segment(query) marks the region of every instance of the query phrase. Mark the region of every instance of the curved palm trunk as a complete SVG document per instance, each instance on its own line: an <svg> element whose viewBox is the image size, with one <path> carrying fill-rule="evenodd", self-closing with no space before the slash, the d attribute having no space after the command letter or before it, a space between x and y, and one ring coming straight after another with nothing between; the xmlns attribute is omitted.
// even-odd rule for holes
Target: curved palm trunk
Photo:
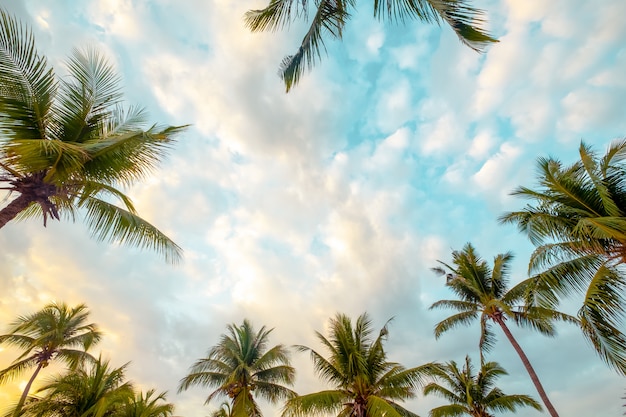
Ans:
<svg viewBox="0 0 626 417"><path fill-rule="evenodd" d="M0 211L0 228L1 228L16 217L19 213L27 208L32 202L32 198L26 194L21 194Z"/></svg>
<svg viewBox="0 0 626 417"><path fill-rule="evenodd" d="M13 417L19 417L21 413L21 410L24 404L31 387L35 379L42 368L44 362L39 362L39 363L33 374L30 379L26 386L14 411Z"/></svg>
<svg viewBox="0 0 626 417"><path fill-rule="evenodd" d="M552 417L560 417L550 401L538 377L528 358L504 322L503 318L495 318L494 320L499 324L509 341L512 345L522 361L531 379L537 390L539 395L547 409L549 413Z"/></svg>

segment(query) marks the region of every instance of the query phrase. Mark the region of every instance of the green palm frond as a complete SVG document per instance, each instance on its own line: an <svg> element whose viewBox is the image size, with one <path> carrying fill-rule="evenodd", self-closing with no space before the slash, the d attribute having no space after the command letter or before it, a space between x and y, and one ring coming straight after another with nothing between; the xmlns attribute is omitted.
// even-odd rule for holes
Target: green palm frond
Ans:
<svg viewBox="0 0 626 417"><path fill-rule="evenodd" d="M325 50L323 36L325 32L336 38L341 39L344 25L350 16L348 6L351 1L339 0L319 0L317 11L312 21L308 31L305 35L299 48L295 54L285 57L280 66L279 73L284 81L287 93L299 81L306 69L311 69L321 57L322 48Z"/></svg>
<svg viewBox="0 0 626 417"><path fill-rule="evenodd" d="M350 400L342 390L326 390L319 392L298 396L287 401L283 409L282 416L287 417L321 416L329 414L336 414L342 407L345 402Z"/></svg>
<svg viewBox="0 0 626 417"><path fill-rule="evenodd" d="M443 320L436 325L434 329L435 337L438 338L444 333L450 330L460 326L466 326L471 324L478 316L478 312L474 311L466 311L459 313L455 314Z"/></svg>
<svg viewBox="0 0 626 417"><path fill-rule="evenodd" d="M154 172L154 167L160 163L170 150L177 135L185 130L187 126L168 127L162 129L155 125L146 131L131 131L86 141L82 148L89 152L89 158L84 164L80 174L89 179L96 179L100 181L117 182L128 186L138 180L144 179Z"/></svg>
<svg viewBox="0 0 626 417"><path fill-rule="evenodd" d="M398 411L396 407L392 406L388 401L382 398L378 397L374 395L370 395L367 400L366 408L368 416L375 417L405 417L408 413L408 409L406 413L402 413Z"/></svg>
<svg viewBox="0 0 626 417"><path fill-rule="evenodd" d="M495 346L496 339L494 334L491 330L487 315L481 315L480 326L481 329L479 343L479 350L481 357L481 361L484 361L484 352L490 352Z"/></svg>
<svg viewBox="0 0 626 417"><path fill-rule="evenodd" d="M81 147L76 144L53 140L29 139L15 139L3 145L3 149L5 153L4 162L11 166L17 171L22 173L37 172L46 172L46 182L52 182L54 175L58 175L57 170L65 174L70 173L80 168L88 158L88 154Z"/></svg>
<svg viewBox="0 0 626 417"><path fill-rule="evenodd" d="M533 277L536 281L536 293L539 300L552 301L556 301L556 299L551 293L567 297L573 294L579 294L584 292L587 288L593 276L603 265L602 259L596 255L579 256L573 259L554 264L550 267L537 274ZM533 269L540 270L539 265L547 265L544 260L538 258L553 248L559 250L553 246L549 246L537 252L537 256L532 257Z"/></svg>
<svg viewBox="0 0 626 417"><path fill-rule="evenodd" d="M622 272L607 267L599 268L590 283L584 299L583 305L579 311L579 316L583 333L592 344L602 359L621 374L626 374L626 336L622 330L626 321L626 278Z"/></svg>
<svg viewBox="0 0 626 417"><path fill-rule="evenodd" d="M487 45L498 41L483 28L484 22L482 10L471 7L468 0L374 0L373 14L377 19L403 22L414 19L433 23L446 22L454 31L462 43L479 52L483 52ZM282 61L279 72L285 83L287 93L299 81L305 69L311 69L321 58L321 53L324 48L324 36L328 35L341 40L344 27L356 6L356 0L319 0L314 2L316 9L314 16L297 52L287 57ZM307 6L311 3L306 0L270 0L267 8L248 11L244 17L246 26L253 32L262 31L275 31L289 26L291 22L300 19L307 19L309 15Z"/></svg>
<svg viewBox="0 0 626 417"><path fill-rule="evenodd" d="M17 361L13 363L6 368L0 371L0 385L10 381L14 380L20 376L28 369L36 366L37 362L37 356L30 356L30 357Z"/></svg>
<svg viewBox="0 0 626 417"><path fill-rule="evenodd" d="M165 391L155 396L155 389L150 389L146 393L140 392L136 393L133 397L129 398L120 412L119 417L168 417L172 415L174 411L174 405L166 402L167 400ZM229 417L228 415L223 417Z"/></svg>
<svg viewBox="0 0 626 417"><path fill-rule="evenodd" d="M83 51L76 49L66 63L70 76L61 83L58 112L60 126L62 126L62 138L66 141L81 143L99 133L99 128L104 120L109 117L110 110L119 104L122 98L120 86L120 79L113 67L107 63L103 56L91 48Z"/></svg>
<svg viewBox="0 0 626 417"><path fill-rule="evenodd" d="M294 382L286 381L283 379L278 380L279 383L265 382L265 380L258 378L255 384L255 394L272 403L276 403L280 400L287 400L296 396L296 392L280 384L281 383L286 383L292 384ZM292 372L293 368L289 367Z"/></svg>
<svg viewBox="0 0 626 417"><path fill-rule="evenodd" d="M86 209L85 218L88 227L95 238L104 241L116 242L142 248L149 248L163 255L168 262L177 263L182 257L182 249L168 237L152 225L138 216L128 211L98 198L89 197L80 205Z"/></svg>
<svg viewBox="0 0 626 417"><path fill-rule="evenodd" d="M50 110L57 86L52 69L48 67L46 57L39 56L35 48L32 32L3 10L0 10L0 107L2 115L0 119L0 132L7 140L18 139L38 139L46 137L47 126L50 116Z"/></svg>
<svg viewBox="0 0 626 417"><path fill-rule="evenodd" d="M432 417L461 417L467 415L467 410L465 406L457 404L448 404L431 409L429 416Z"/></svg>
<svg viewBox="0 0 626 417"><path fill-rule="evenodd" d="M253 32L266 31L275 31L283 28L289 25L294 18L306 18L307 14L306 1L294 0L271 0L269 4L266 8L259 10L250 10L246 12L244 18L246 27Z"/></svg>

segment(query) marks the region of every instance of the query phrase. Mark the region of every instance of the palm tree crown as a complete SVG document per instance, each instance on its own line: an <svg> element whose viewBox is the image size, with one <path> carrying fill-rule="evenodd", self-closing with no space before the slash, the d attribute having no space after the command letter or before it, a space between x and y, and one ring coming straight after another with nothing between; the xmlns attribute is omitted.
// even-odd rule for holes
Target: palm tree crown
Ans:
<svg viewBox="0 0 626 417"><path fill-rule="evenodd" d="M184 127L151 127L144 131L145 112L137 106L124 110L121 105L120 80L113 68L95 50L75 51L67 62L68 77L58 78L43 56L38 55L32 33L0 8L0 182L6 185L2 188L18 196L0 210L0 228L12 220L38 215L43 217L44 227L48 218L58 219L62 216L73 219L80 208L91 232L96 238L150 248L164 254L167 260L174 261L180 257L180 248L159 230L138 216L130 199L116 187L130 185L150 174L172 145L174 138ZM120 202L123 208L108 202L111 198Z"/></svg>
<svg viewBox="0 0 626 417"><path fill-rule="evenodd" d="M481 326L481 335L479 345L482 359L483 351L489 351L494 345L495 337L490 327L492 321L500 327L522 360L549 413L554 417L558 415L549 400L530 362L508 328L506 321L511 320L521 326L529 327L548 336L555 336L554 320L560 320L579 324L575 318L549 308L532 305L528 297L530 289L535 287L533 279L529 278L509 289L509 277L510 263L514 256L510 253L500 254L495 257L493 268L481 259L471 244L467 244L462 251L453 251L453 266L440 262L443 267L434 268L435 272L447 276L447 286L458 296L457 300L441 300L433 304L431 308L451 308L460 312L442 321L435 326L435 335L438 339L443 333L460 325L468 325L479 318Z"/></svg>
<svg viewBox="0 0 626 417"><path fill-rule="evenodd" d="M117 417L170 417L173 413L174 409L174 405L166 402L166 393L161 393L155 396L155 389L150 389L145 394L142 392L135 393L132 397L128 399L121 413Z"/></svg>
<svg viewBox="0 0 626 417"><path fill-rule="evenodd" d="M37 392L44 394L28 405L24 410L27 417L49 417L66 416L95 417L111 417L124 416L125 409L134 396L132 384L125 380L125 370L128 364L112 369L108 362L100 357L88 366L84 364L76 369L70 371L66 374L55 377Z"/></svg>
<svg viewBox="0 0 626 417"><path fill-rule="evenodd" d="M574 293L583 294L583 304L578 314L584 333L604 360L621 374L626 375L626 336L623 332L626 312L626 140L619 140L610 144L605 155L601 159L587 144L581 143L579 150L580 160L568 166L553 158L539 158L538 163L538 190L519 186L512 194L531 201L523 210L505 214L499 219L504 223L514 223L537 247L529 262L529 271L536 276L539 301L549 306L557 305L559 296L569 296Z"/></svg>
<svg viewBox="0 0 626 417"><path fill-rule="evenodd" d="M34 380L42 368L46 367L53 360L59 360L68 364L73 369L87 359L94 359L86 351L101 339L101 334L96 325L87 321L89 312L84 304L71 308L65 304L52 303L46 306L41 310L33 314L19 317L12 325L8 334L0 335L0 345L5 343L23 350L22 354L8 367L0 372L0 384L15 378L28 368L37 367L24 390L15 412L17 416L26 398Z"/></svg>
<svg viewBox="0 0 626 417"><path fill-rule="evenodd" d="M372 338L372 323L367 314L360 315L354 324L347 315L337 314L330 322L330 338L316 332L317 337L329 353L328 358L307 346L299 346L299 350L310 353L316 372L333 387L328 390L296 397L286 402L283 417L299 417L331 414L343 417L417 417L413 413L400 406L397 402L413 398L416 390L421 381L422 367L405 369L401 364L388 361L383 345L388 333L387 324L382 328L376 338Z"/></svg>
<svg viewBox="0 0 626 417"><path fill-rule="evenodd" d="M255 395L273 403L294 396L295 392L280 384L293 385L295 370L290 365L288 350L281 344L268 349L269 335L273 329L267 330L264 325L257 333L248 320L244 320L241 326L232 324L227 327L229 333L222 336L218 344L209 350L207 357L199 360L191 367L189 374L180 381L179 392L196 385L215 388L207 398L206 403L219 396L229 397L231 404L231 417L240 417L261 416L261 412L255 400Z"/></svg>
<svg viewBox="0 0 626 417"><path fill-rule="evenodd" d="M494 417L490 412L515 412L518 407L529 406L541 411L541 406L528 395L507 395L495 386L497 379L503 375L507 375L506 371L495 362L483 363L478 373L475 374L470 358L466 355L465 364L461 370L454 360L444 364L432 364L427 373L437 380L428 384L424 388L424 395L438 395L451 403L435 408L429 413L429 417L449 417L467 415L474 417Z"/></svg>
<svg viewBox="0 0 626 417"><path fill-rule="evenodd" d="M417 0L383 1L375 0L373 6L374 17L384 21L403 22L414 19L436 23L445 22L454 30L461 42L477 51L483 51L486 45L497 41L481 28L483 22L482 11L471 7L468 0ZM281 65L280 74L288 91L298 82L306 67L311 68L321 57L321 52L324 48L324 35L327 34L334 38L341 39L345 25L356 8L356 0L320 0L314 2L316 9L309 29L305 35L297 52L285 58ZM293 21L301 18L307 20L311 2L304 0L271 0L265 9L247 11L245 18L247 27L253 31L275 30L286 27Z"/></svg>

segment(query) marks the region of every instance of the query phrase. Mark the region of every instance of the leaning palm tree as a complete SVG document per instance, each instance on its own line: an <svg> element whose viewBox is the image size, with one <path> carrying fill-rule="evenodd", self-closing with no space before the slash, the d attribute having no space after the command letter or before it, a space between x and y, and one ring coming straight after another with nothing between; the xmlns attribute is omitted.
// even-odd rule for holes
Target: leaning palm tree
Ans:
<svg viewBox="0 0 626 417"><path fill-rule="evenodd" d="M63 303L59 304L53 303L47 305L41 310L33 314L19 317L11 326L8 333L0 336L0 345L4 344L22 349L23 353L8 367L0 371L0 384L16 378L27 369L36 367L27 384L15 409L14 416L18 416L33 383L40 371L48 365L52 360L65 362L72 369L85 361L94 358L86 351L101 339L101 334L96 325L87 321L89 312L84 303L72 308Z"/></svg>
<svg viewBox="0 0 626 417"><path fill-rule="evenodd" d="M146 393L140 392L136 393L128 399L122 410L115 417L168 417L172 416L174 409L174 405L166 402L166 393L161 393L155 396L155 389L150 389Z"/></svg>
<svg viewBox="0 0 626 417"><path fill-rule="evenodd" d="M564 165L556 158L539 158L538 163L538 189L519 187L512 194L531 201L523 210L505 214L499 219L504 223L514 223L537 247L530 259L529 271L536 276L539 301L548 306L556 306L560 297L567 297L576 294L584 295L583 304L578 313L584 334L592 343L601 358L620 373L626 376L626 336L623 332L626 314L626 140L618 140L611 143L602 159L587 144L581 143L579 150L580 160L570 165Z"/></svg>
<svg viewBox="0 0 626 417"><path fill-rule="evenodd" d="M500 254L495 257L493 269L481 258L469 242L462 251L453 251L453 266L440 262L443 267L432 268L435 272L446 276L448 286L459 298L455 300L441 300L433 304L430 308L451 308L460 312L438 323L435 327L435 335L438 339L443 333L460 325L468 325L479 318L481 326L481 334L479 346L483 363L483 351L489 351L493 346L496 339L489 325L494 322L500 327L522 361L546 408L552 417L558 416L527 356L509 329L506 320L510 320L519 325L532 328L548 336L555 336L554 320L559 320L579 324L577 319L552 309L529 304L528 293L535 283L530 277L509 289L509 268L513 257L511 253Z"/></svg>
<svg viewBox="0 0 626 417"><path fill-rule="evenodd" d="M227 327L229 333L222 336L218 344L209 350L206 358L199 359L191 368L189 374L180 381L179 392L196 385L215 388L207 397L205 404L220 396L230 398L230 417L258 417L262 415L254 396L258 396L273 403L295 396L295 392L281 384L293 385L295 370L290 364L288 350L281 344L268 349L269 335L273 329L267 330L264 325L257 333L248 320L244 320L241 326L232 324Z"/></svg>
<svg viewBox="0 0 626 417"><path fill-rule="evenodd" d="M471 7L469 0L374 0L373 5L373 14L377 19L403 23L407 20L419 20L431 23L447 23L455 32L462 43L481 53L487 45L497 41L481 27L484 22L481 10ZM325 48L323 36L327 35L341 40L345 25L356 8L356 0L318 0L314 2L314 12L309 29L305 35L297 52L285 58L280 67L280 74L284 81L287 92L297 83L303 74L305 68L312 68L321 58L321 53ZM294 21L300 19L308 20L312 2L305 0L271 0L265 9L247 11L245 18L246 26L252 31L274 31L288 26Z"/></svg>
<svg viewBox="0 0 626 417"><path fill-rule="evenodd" d="M508 375L506 371L495 362L482 363L479 373L475 374L470 358L466 355L465 364L461 370L454 360L444 364L433 363L428 370L428 375L436 379L424 387L424 395L437 395L451 403L432 409L429 414L430 417L459 417L465 415L473 417L493 417L492 412L514 412L520 407L528 406L541 411L539 403L527 395L507 395L495 386L497 378L503 375Z"/></svg>
<svg viewBox="0 0 626 417"><path fill-rule="evenodd" d="M330 338L316 332L317 337L329 353L327 357L306 346L298 346L300 351L309 352L318 375L332 386L329 389L296 397L288 401L284 408L283 417L300 417L332 414L342 417L417 417L414 413L402 407L398 402L413 398L420 383L424 367L412 368L408 369L397 363L388 361L383 345L388 333L387 324L382 328L376 338L372 338L372 323L367 314L360 315L354 324L346 315L338 314L330 321Z"/></svg>
<svg viewBox="0 0 626 417"><path fill-rule="evenodd" d="M134 396L132 384L125 380L125 371L127 364L119 368L111 368L108 361L104 360L100 357L96 362L88 365L84 364L76 369L70 371L66 374L55 377L47 384L37 391L42 395L23 410L26 417L56 417L61 416L100 417L113 417L124 416L124 410Z"/></svg>
<svg viewBox="0 0 626 417"><path fill-rule="evenodd" d="M145 111L135 106L125 110L121 106L120 78L102 56L93 50L75 51L67 62L68 77L59 78L35 48L32 32L0 8L0 182L9 193L16 195L0 212L0 228L12 220L41 215L45 227L48 219L73 218L81 212L92 234L98 239L151 248L162 254L170 261L179 260L182 250L158 229L138 216L130 198L119 190L118 186L129 186L152 172L171 146L175 136L185 127L144 127L146 116ZM111 199L120 203L123 207L110 203Z"/></svg>

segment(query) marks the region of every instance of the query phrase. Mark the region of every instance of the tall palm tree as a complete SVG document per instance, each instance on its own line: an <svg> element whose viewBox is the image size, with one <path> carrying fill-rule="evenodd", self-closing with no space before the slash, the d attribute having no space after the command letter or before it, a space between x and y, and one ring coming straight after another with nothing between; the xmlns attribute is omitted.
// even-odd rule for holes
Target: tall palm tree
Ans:
<svg viewBox="0 0 626 417"><path fill-rule="evenodd" d="M116 417L168 417L172 416L174 409L174 405L166 402L166 393L161 393L155 396L155 389L150 389L146 393L140 392L136 393L128 399L123 409Z"/></svg>
<svg viewBox="0 0 626 417"><path fill-rule="evenodd" d="M495 339L489 324L494 323L500 327L522 361L546 408L552 417L558 416L527 356L514 337L506 323L509 319L519 325L532 328L548 336L555 336L554 320L560 320L578 324L577 319L549 308L536 306L529 304L528 293L535 283L531 277L508 289L510 263L514 256L510 253L500 254L495 257L493 268L480 258L472 245L468 243L461 251L453 251L453 267L440 261L442 267L433 268L435 272L446 276L448 286L459 298L455 300L441 300L434 303L431 308L449 308L460 311L435 325L435 335L438 339L443 333L460 325L468 325L479 318L481 326L481 335L479 344L481 355L481 362L483 362L483 351L488 351L493 347Z"/></svg>
<svg viewBox="0 0 626 417"><path fill-rule="evenodd" d="M28 368L36 367L27 384L16 407L14 415L18 416L33 383L40 371L48 365L53 360L65 362L73 369L87 359L93 359L87 350L101 339L101 334L96 325L87 321L89 312L84 303L72 308L65 304L52 303L47 305L41 310L33 314L19 317L12 324L8 333L0 336L0 345L5 344L22 349L23 353L8 367L0 371L0 384L4 383L17 377Z"/></svg>
<svg viewBox="0 0 626 417"><path fill-rule="evenodd" d="M503 375L507 375L506 371L495 362L482 363L479 373L475 374L470 358L466 355L465 364L461 370L454 360L444 364L432 364L427 373L436 380L424 386L424 396L433 394L444 398L451 403L432 409L429 414L430 417L450 417L466 415L473 417L493 417L492 412L515 412L518 407L529 406L541 411L541 406L531 397L527 395L507 395L495 386L496 380Z"/></svg>
<svg viewBox="0 0 626 417"><path fill-rule="evenodd" d="M556 158L539 158L537 176L538 188L534 190L526 187L518 187L512 194L531 201L523 210L505 214L499 219L504 223L514 223L537 247L530 259L529 272L536 276L539 301L549 306L557 305L559 297L567 297L573 294L583 294L583 304L578 313L583 331L603 360L623 375L626 375L626 336L623 331L626 315L626 139L611 142L604 156L600 158L588 145L582 142L579 149L580 159L571 165L564 165Z"/></svg>
<svg viewBox="0 0 626 417"><path fill-rule="evenodd" d="M38 54L31 31L0 8L0 183L5 183L2 189L18 196L0 210L0 228L13 219L42 215L45 227L48 217L59 220L61 216L74 219L78 211L84 214L87 226L97 239L112 241L153 249L163 254L169 262L180 258L181 250L174 242L152 225L138 216L130 198L116 187L130 185L150 174L172 145L174 138L184 127L153 127L143 130L146 115L143 109L134 106L125 110L121 106L120 78L102 56L93 50L75 51L67 62L68 77L58 78L43 56ZM111 203L110 199L118 201L124 208Z"/></svg>
<svg viewBox="0 0 626 417"><path fill-rule="evenodd" d="M342 417L417 417L414 413L402 407L398 402L413 398L416 390L421 382L423 367L408 369L397 363L388 361L383 345L388 333L387 324L382 328L376 338L372 338L372 323L367 314L361 314L353 325L349 317L343 314L337 314L330 322L330 334L329 339L316 331L317 337L329 353L328 358L307 346L298 346L300 351L309 352L318 375L332 386L326 390L296 397L286 403L283 413L283 417L298 417L333 414Z"/></svg>
<svg viewBox="0 0 626 417"><path fill-rule="evenodd" d="M321 58L321 53L325 48L323 36L327 35L341 40L345 25L356 8L356 0L319 0L312 2L305 0L270 0L268 6L264 9L248 11L245 16L245 24L252 32L269 30L274 31L288 26L294 21L299 19L308 20L311 4L313 2L315 11L308 30L305 35L297 52L284 58L279 72L285 83L287 93L300 80L305 68L312 68ZM482 11L470 6L469 0L373 0L373 14L376 19L403 23L407 20L418 20L430 23L447 23L455 32L462 43L481 53L487 45L497 41L482 28L484 21Z"/></svg>
<svg viewBox="0 0 626 417"><path fill-rule="evenodd" d="M37 391L42 394L40 398L27 406L24 411L26 417L56 417L60 416L99 417L117 417L123 415L126 406L134 397L132 383L125 381L125 370L128 364L112 369L108 361L99 358L88 366L84 364L66 374L55 377L47 384Z"/></svg>
<svg viewBox="0 0 626 417"><path fill-rule="evenodd" d="M189 374L180 381L179 392L196 385L215 388L206 399L207 404L216 397L222 396L231 399L231 417L254 417L262 415L254 396L258 396L273 403L294 396L295 392L281 384L292 385L295 377L295 370L290 364L288 350L282 345L277 345L268 349L269 335L273 329L267 330L264 325L257 333L248 320L244 320L242 325L231 324L227 327L228 333L221 336L220 342L209 350L206 358L199 359L191 368Z"/></svg>

